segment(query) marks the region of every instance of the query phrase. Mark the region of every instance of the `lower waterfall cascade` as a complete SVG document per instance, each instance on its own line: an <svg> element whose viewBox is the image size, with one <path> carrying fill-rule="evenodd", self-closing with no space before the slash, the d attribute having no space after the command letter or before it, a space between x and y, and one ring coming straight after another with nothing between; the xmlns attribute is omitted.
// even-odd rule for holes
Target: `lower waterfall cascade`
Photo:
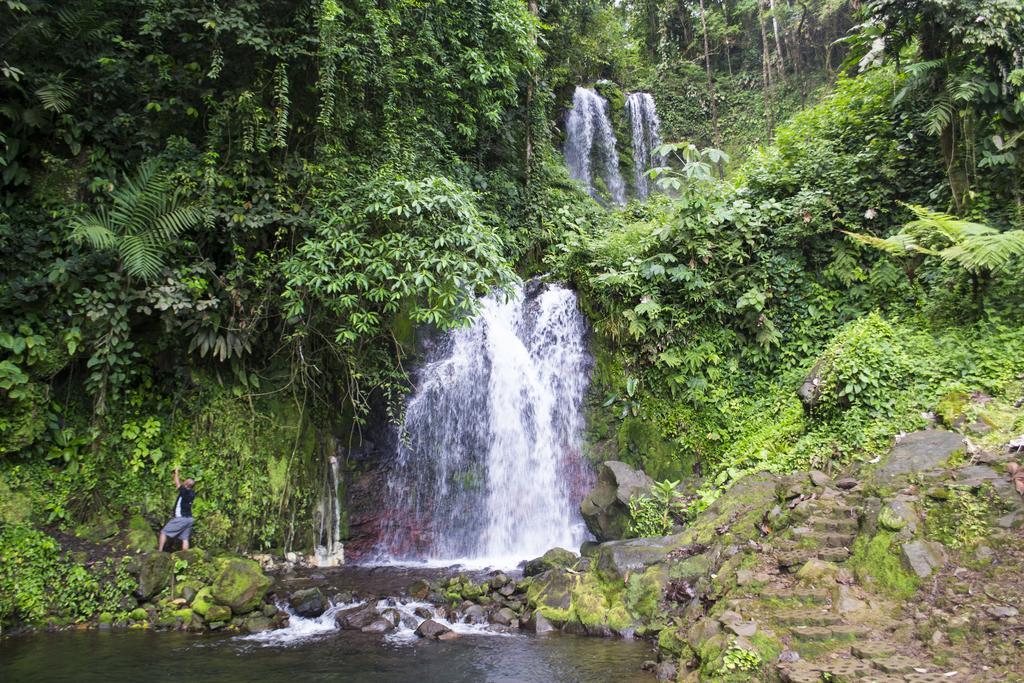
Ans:
<svg viewBox="0 0 1024 683"><path fill-rule="evenodd" d="M386 517L376 555L379 561L422 561L510 566L557 546L576 549L588 536L578 510L579 499L592 476L580 451L583 423L582 405L592 363L585 344L586 325L573 292L560 285L531 281L507 298L500 292L483 298L480 313L469 327L451 331L429 352L407 406L387 484L388 496L396 508Z"/></svg>

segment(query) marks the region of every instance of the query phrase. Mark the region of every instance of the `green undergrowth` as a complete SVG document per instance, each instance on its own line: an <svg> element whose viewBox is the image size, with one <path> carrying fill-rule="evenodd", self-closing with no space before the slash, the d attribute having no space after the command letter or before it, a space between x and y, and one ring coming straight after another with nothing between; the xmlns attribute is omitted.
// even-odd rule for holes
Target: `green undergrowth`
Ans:
<svg viewBox="0 0 1024 683"><path fill-rule="evenodd" d="M130 594L135 585L123 559L110 557L88 566L62 553L58 543L47 534L23 525L8 525L0 529L0 624L13 619L33 626L62 625L86 621L101 613L126 614L122 598Z"/></svg>
<svg viewBox="0 0 1024 683"><path fill-rule="evenodd" d="M316 431L306 410L285 393L258 398L234 395L231 389L195 372L183 386L163 396L151 391L136 391L129 400L130 409L105 417L98 427L90 428L87 407L71 404L58 415L67 434L92 434L85 438L69 437L64 447L50 447L38 457L10 457L0 461L0 489L9 494L0 505L0 523L52 525L71 531L100 527L122 528L131 541L133 535L153 537L174 503L173 469L180 466L182 476L195 478L197 496L193 510L197 520L194 541L205 548L230 549L313 546L312 530L290 528L289 519L294 515L309 519L321 479ZM328 439L318 447L331 447Z"/></svg>
<svg viewBox="0 0 1024 683"><path fill-rule="evenodd" d="M873 313L838 329L821 354L798 365L748 377L739 373L722 381L722 399L711 404L676 403L670 412L659 409L672 401L655 389L635 399L636 414L616 415L605 412L603 418L618 437L617 457L661 478L689 479L699 472L705 479L689 514L700 511L740 478L759 471L778 473L815 469L837 472L850 463L872 460L888 451L896 434L925 427L927 423L922 414L939 407L951 393L983 392L995 398L970 416L985 415L1000 428L975 439L996 449L1021 423L1020 413L1010 407L1019 392L1019 358L1024 357L1024 329L996 320L964 326L936 326L918 317L900 318ZM795 392L812 366L821 361L823 394L818 407L807 412Z"/></svg>
<svg viewBox="0 0 1024 683"><path fill-rule="evenodd" d="M894 534L888 531L881 530L871 537L862 534L856 541L848 565L854 572L858 580L868 586L875 587L896 598L905 599L910 598L918 588L919 580L902 565L899 545Z"/></svg>

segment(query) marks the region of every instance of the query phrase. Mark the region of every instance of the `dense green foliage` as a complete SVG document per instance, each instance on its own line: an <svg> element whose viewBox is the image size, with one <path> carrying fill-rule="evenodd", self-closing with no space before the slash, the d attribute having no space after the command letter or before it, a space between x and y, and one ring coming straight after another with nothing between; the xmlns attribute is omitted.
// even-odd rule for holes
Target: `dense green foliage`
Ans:
<svg viewBox="0 0 1024 683"><path fill-rule="evenodd" d="M12 570L0 568L0 617L86 616L111 606L97 578L66 558L38 529L135 517L154 527L174 500L168 477L176 465L197 479L198 543L234 549L311 549L321 541L315 522L330 458L359 447L366 429L399 419L420 334L465 325L476 311L477 295L543 269L576 285L596 333L592 432L657 479L703 478L695 509L749 471L825 467L871 458L949 397L983 391L1003 402L1016 390L1024 356L1021 232L1024 121L1024 14L1014 0L871 0L867 3L559 0L320 1L252 0L228 3L103 0L0 0L0 247L0 554L34 578L16 586ZM605 96L620 146L626 145L625 93L647 89L657 98L669 161L654 173L662 190L649 201L607 212L569 182L558 149L563 111L578 84L593 85ZM635 534L666 530L674 501L664 492L637 504ZM816 364L823 380L821 402L805 411L794 391ZM38 593L59 581L81 605L49 610ZM621 153L623 175L632 176L631 155Z"/></svg>

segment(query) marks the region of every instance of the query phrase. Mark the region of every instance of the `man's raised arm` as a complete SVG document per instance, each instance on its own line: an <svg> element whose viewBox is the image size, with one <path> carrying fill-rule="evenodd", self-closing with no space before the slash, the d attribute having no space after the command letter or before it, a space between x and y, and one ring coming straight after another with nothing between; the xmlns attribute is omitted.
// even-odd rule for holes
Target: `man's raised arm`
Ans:
<svg viewBox="0 0 1024 683"><path fill-rule="evenodd" d="M173 476L174 485L176 489L180 488L181 486L179 475L179 468L175 467L174 471Z"/></svg>

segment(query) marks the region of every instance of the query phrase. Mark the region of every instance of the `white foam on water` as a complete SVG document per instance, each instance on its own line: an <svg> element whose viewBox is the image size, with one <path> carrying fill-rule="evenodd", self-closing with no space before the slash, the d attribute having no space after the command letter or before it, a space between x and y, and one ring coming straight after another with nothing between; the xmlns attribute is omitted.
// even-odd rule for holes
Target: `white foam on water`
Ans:
<svg viewBox="0 0 1024 683"><path fill-rule="evenodd" d="M321 616L314 618L307 618L296 615L287 605L278 605L290 614L288 627L236 637L238 641L271 647L285 647L307 641L333 632L338 630L335 620L335 615L340 611L365 604L361 601L330 606Z"/></svg>

